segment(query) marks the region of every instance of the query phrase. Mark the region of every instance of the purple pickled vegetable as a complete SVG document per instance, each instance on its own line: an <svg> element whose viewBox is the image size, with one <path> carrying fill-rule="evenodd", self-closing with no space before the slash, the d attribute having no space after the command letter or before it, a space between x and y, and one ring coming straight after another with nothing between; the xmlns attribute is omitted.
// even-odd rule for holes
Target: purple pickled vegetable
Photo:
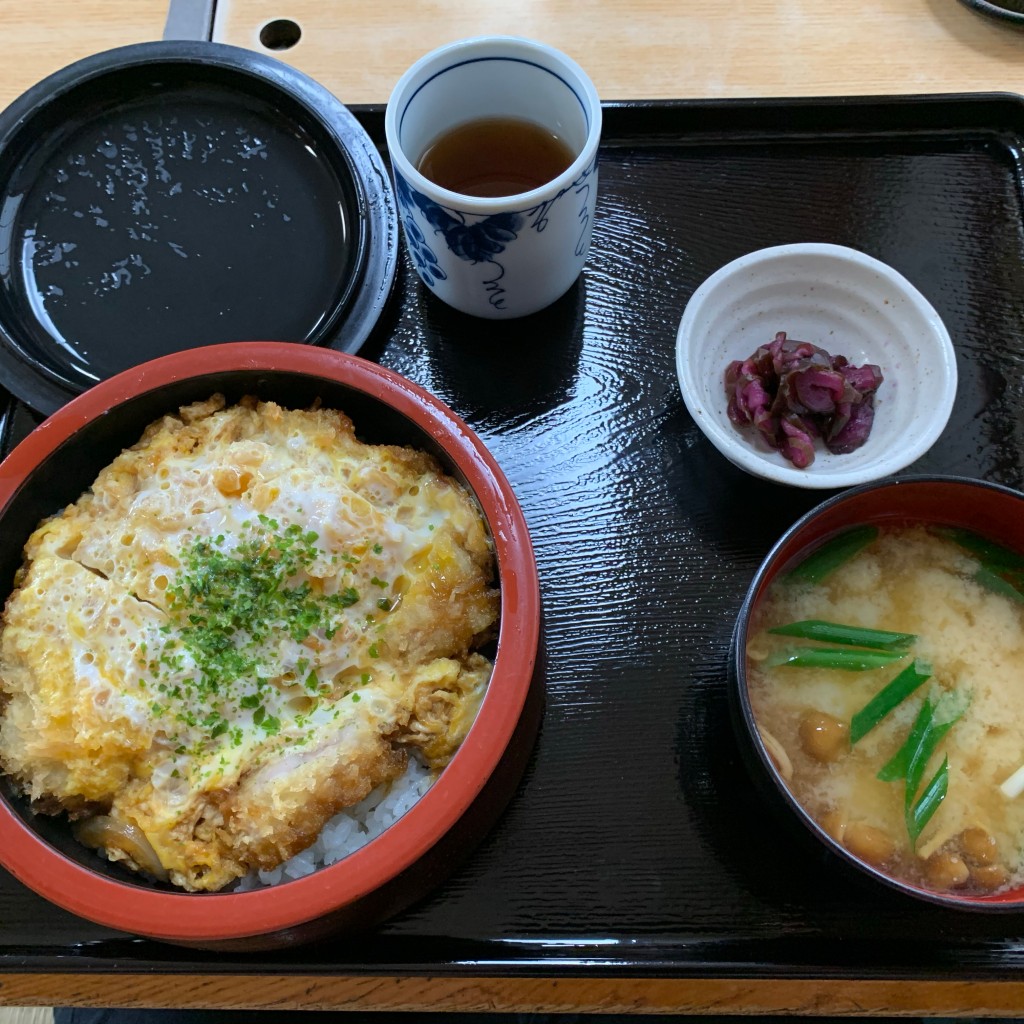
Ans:
<svg viewBox="0 0 1024 1024"><path fill-rule="evenodd" d="M825 443L828 450L834 454L847 454L862 446L867 439L874 421L874 412L873 395L867 395L860 403L850 406L849 413L840 427L826 435Z"/></svg>
<svg viewBox="0 0 1024 1024"><path fill-rule="evenodd" d="M836 406L843 398L846 382L842 374L832 369L819 366L811 366L805 369L794 369L789 375L790 388L796 399L806 412L827 414L834 412Z"/></svg>
<svg viewBox="0 0 1024 1024"><path fill-rule="evenodd" d="M791 412L784 416L780 422L781 433L783 439L779 451L798 468L805 468L812 464L815 458L814 443L818 433L816 425L807 418Z"/></svg>
<svg viewBox="0 0 1024 1024"><path fill-rule="evenodd" d="M842 366L839 370L844 379L862 395L874 394L882 382L883 378L880 368L873 364L866 364L862 367L854 367L847 364Z"/></svg>
<svg viewBox="0 0 1024 1024"><path fill-rule="evenodd" d="M856 450L867 440L874 418L874 395L883 381L882 370L876 365L853 366L843 355L833 355L812 343L788 339L786 332L778 332L769 344L759 347L748 359L735 361L726 368L725 379L729 419L739 428L753 427L766 446L779 451L799 469L813 464L816 440L821 437L830 453L843 454Z"/></svg>
<svg viewBox="0 0 1024 1024"><path fill-rule="evenodd" d="M756 424L769 409L772 400L763 380L754 376L742 376L738 381L734 392L736 400L736 405L741 421Z"/></svg>

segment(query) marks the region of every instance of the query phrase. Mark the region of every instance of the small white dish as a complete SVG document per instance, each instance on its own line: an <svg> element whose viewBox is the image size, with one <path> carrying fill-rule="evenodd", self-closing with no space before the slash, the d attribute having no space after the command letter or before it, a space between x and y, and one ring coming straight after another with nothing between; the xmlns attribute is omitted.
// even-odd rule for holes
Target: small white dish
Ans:
<svg viewBox="0 0 1024 1024"><path fill-rule="evenodd" d="M677 332L677 372L684 401L694 420L717 449L734 464L758 477L803 488L822 489L847 487L887 477L917 460L935 443L950 417L956 393L957 373L953 344L939 315L919 291L891 267L859 251L833 244L799 243L763 249L744 256L722 267L697 288L685 309ZM876 363L885 377L875 397L875 419L868 440L854 452L835 455L817 443L813 464L801 470L757 438L755 430L738 428L728 418L724 373L731 361L749 358L760 346L767 345L782 330L790 339L810 342L857 365Z"/></svg>

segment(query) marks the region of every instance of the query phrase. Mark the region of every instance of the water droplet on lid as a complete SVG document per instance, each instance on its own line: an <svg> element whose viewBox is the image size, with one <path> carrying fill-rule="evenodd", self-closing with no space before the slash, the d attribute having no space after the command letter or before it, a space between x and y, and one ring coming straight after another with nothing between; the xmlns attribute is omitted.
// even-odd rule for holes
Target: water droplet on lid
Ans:
<svg viewBox="0 0 1024 1024"><path fill-rule="evenodd" d="M338 298L338 277L351 262L344 208L338 205L335 170L290 118L271 108L266 115L233 111L225 121L219 101L206 108L217 113L196 117L197 99L191 86L169 102L181 106L181 118L169 116L167 96L142 98L148 116L136 122L113 121L101 114L68 139L59 160L35 165L19 233L23 242L22 287L48 307L39 321L41 355L78 380L94 380L153 356L180 349L215 317L216 335L227 339L258 336L308 338ZM286 194L301 229L298 236L277 220L281 196ZM296 255L295 245L322 255L314 267ZM143 341L111 346L110 338L129 336ZM244 130L249 118L260 131ZM273 224L267 224L268 210L276 210ZM289 295L287 304L273 297ZM29 243L39 251L31 258Z"/></svg>

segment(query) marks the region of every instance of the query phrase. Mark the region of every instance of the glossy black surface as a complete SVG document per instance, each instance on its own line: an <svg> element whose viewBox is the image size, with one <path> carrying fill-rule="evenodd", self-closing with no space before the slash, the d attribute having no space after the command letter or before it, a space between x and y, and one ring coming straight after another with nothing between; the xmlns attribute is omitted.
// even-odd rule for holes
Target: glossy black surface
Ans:
<svg viewBox="0 0 1024 1024"><path fill-rule="evenodd" d="M836 863L789 831L762 801L742 763L728 713L726 670L732 625L754 571L780 533L825 496L755 481L724 461L686 414L674 375L675 329L689 295L716 268L745 252L791 241L827 241L856 247L891 264L921 289L945 319L957 350L961 386L952 419L936 447L907 471L954 473L1020 487L1024 481L1024 220L1019 152L1024 138L1024 109L1018 100L994 97L955 101L641 104L607 109L594 246L584 278L557 306L524 321L496 324L455 315L428 295L404 260L397 291L366 353L428 388L468 420L504 468L526 512L537 552L546 617L547 703L537 748L507 812L465 865L434 895L373 932L280 954L209 956L109 933L50 907L7 877L0 878L0 969L90 970L508 973L1010 978L1024 966L1024 924L1017 916L958 913L921 904L837 870ZM379 143L381 110L359 112ZM18 408L14 434L32 419Z"/></svg>
<svg viewBox="0 0 1024 1024"><path fill-rule="evenodd" d="M221 45L174 42L136 45L86 58L32 88L0 114L0 367L14 394L46 413L96 382L145 360L189 347L233 340L291 340L356 352L366 340L386 301L396 268L397 218L384 166L356 120L332 95L291 67L251 52Z"/></svg>
<svg viewBox="0 0 1024 1024"><path fill-rule="evenodd" d="M981 14L1017 28L1024 28L1024 2L1020 0L1003 0L1003 2L991 2L991 0L960 0L969 8Z"/></svg>

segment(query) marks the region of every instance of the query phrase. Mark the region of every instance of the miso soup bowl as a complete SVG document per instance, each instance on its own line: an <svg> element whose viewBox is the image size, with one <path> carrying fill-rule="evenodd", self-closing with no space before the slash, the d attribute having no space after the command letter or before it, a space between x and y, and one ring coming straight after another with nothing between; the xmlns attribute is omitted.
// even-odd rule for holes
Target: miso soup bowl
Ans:
<svg viewBox="0 0 1024 1024"><path fill-rule="evenodd" d="M20 443L0 466L0 603L8 597L24 543L38 522L76 499L115 456L138 440L147 423L220 391L231 402L249 394L293 408L305 408L315 401L346 412L364 442L410 445L430 453L474 494L494 538L501 603L501 617L492 677L475 721L457 754L417 803L378 837L340 861L299 879L245 892L188 893L135 876L75 842L65 820L35 813L7 782L0 780L0 864L26 885L60 907L110 928L186 946L235 950L271 949L310 941L337 930L366 930L429 892L462 862L511 799L533 745L541 710L539 586L531 541L519 504L499 466L472 430L440 401L407 379L358 357L298 344L265 342L218 345L172 354L109 378L60 409Z"/></svg>
<svg viewBox="0 0 1024 1024"><path fill-rule="evenodd" d="M1024 494L1013 489L973 479L950 476L907 476L852 488L819 504L787 530L770 551L753 578L737 618L729 659L731 711L741 751L754 782L780 814L796 825L795 830L821 845L861 876L914 898L943 906L979 911L1024 910L1024 884L988 896L949 891L937 892L898 880L857 857L820 826L791 793L762 737L749 696L746 651L753 625L770 586L829 540L850 528L867 524L881 527L920 524L965 528L1024 555Z"/></svg>

